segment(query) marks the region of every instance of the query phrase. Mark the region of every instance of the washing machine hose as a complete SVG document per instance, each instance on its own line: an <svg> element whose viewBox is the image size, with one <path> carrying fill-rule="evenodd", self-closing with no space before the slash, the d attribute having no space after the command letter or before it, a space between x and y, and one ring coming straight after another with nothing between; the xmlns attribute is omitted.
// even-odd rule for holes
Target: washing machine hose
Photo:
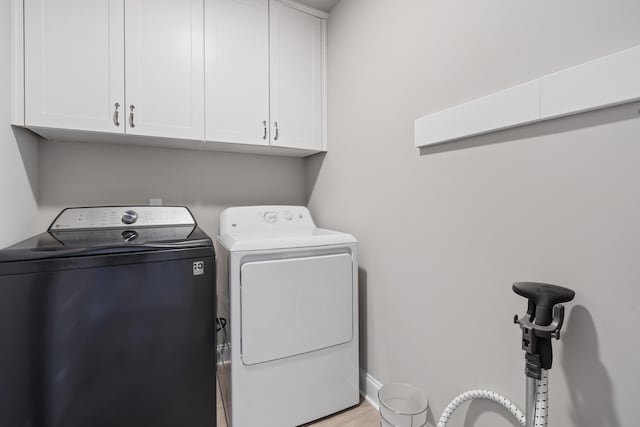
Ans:
<svg viewBox="0 0 640 427"><path fill-rule="evenodd" d="M474 389L462 393L451 401L442 414L438 422L437 427L445 427L455 410L465 402L480 399L490 400L499 404L506 408L518 421L524 427L526 423L526 417L522 410L520 410L516 404L501 394L491 391L483 389ZM535 427L547 427L548 419L548 370L544 369L541 373L541 379L537 380L535 412Z"/></svg>

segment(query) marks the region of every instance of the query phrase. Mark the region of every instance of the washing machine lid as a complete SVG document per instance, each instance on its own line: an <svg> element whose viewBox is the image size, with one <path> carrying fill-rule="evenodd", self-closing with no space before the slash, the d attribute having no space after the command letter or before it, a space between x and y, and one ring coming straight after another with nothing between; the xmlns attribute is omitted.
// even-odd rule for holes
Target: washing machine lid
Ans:
<svg viewBox="0 0 640 427"><path fill-rule="evenodd" d="M224 247L231 251L249 251L311 247L348 244L357 242L356 238L349 234L325 229L317 228L307 208L302 206L256 206L228 208L220 216L220 234L217 239Z"/></svg>

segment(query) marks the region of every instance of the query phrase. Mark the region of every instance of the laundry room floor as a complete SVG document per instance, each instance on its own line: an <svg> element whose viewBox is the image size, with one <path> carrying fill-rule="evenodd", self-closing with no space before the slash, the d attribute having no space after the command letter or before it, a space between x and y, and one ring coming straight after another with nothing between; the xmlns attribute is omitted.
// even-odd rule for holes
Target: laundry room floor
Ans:
<svg viewBox="0 0 640 427"><path fill-rule="evenodd" d="M378 412L367 402L363 400L359 405L331 416L319 420L312 423L306 424L302 427L371 427L380 426ZM227 427L219 387L217 387L217 427Z"/></svg>
<svg viewBox="0 0 640 427"><path fill-rule="evenodd" d="M378 412L367 402L364 399L359 405L339 413L305 425L302 427L376 427L380 425Z"/></svg>

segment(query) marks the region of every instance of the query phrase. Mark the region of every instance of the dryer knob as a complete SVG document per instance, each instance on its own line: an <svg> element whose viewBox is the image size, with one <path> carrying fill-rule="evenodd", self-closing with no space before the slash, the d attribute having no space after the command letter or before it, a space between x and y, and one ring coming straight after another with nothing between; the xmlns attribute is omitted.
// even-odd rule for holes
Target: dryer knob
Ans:
<svg viewBox="0 0 640 427"><path fill-rule="evenodd" d="M271 224L275 223L278 219L277 213L273 211L267 211L264 215L263 217L264 221Z"/></svg>

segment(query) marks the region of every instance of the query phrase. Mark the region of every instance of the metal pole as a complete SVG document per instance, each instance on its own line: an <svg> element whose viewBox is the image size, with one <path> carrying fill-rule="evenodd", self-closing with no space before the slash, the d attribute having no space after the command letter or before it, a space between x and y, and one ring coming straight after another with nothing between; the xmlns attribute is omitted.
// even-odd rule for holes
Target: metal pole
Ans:
<svg viewBox="0 0 640 427"><path fill-rule="evenodd" d="M526 379L526 427L534 427L535 423L535 414L536 392L536 379L527 376Z"/></svg>

